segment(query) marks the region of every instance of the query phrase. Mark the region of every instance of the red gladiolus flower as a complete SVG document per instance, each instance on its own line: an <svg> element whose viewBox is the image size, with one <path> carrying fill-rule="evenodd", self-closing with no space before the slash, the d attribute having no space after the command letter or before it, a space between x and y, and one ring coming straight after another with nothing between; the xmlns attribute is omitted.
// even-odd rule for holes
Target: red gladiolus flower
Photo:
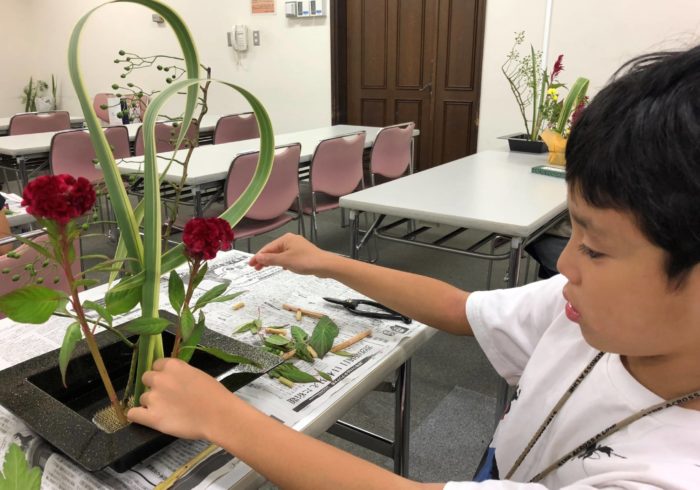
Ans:
<svg viewBox="0 0 700 490"><path fill-rule="evenodd" d="M563 62L563 54L560 54L555 62L551 75L550 79L550 83L552 83L559 74L564 69Z"/></svg>
<svg viewBox="0 0 700 490"><path fill-rule="evenodd" d="M192 218L186 224L183 233L183 242L188 256L194 259L213 259L219 250L230 250L234 236L231 227L228 222L220 218Z"/></svg>
<svg viewBox="0 0 700 490"><path fill-rule="evenodd" d="M73 219L83 215L93 207L96 199L95 191L89 181L83 177L75 178L66 174L50 175L41 176L28 183L23 192L23 198L22 205L27 207L27 212L35 217L48 219L64 225Z"/></svg>

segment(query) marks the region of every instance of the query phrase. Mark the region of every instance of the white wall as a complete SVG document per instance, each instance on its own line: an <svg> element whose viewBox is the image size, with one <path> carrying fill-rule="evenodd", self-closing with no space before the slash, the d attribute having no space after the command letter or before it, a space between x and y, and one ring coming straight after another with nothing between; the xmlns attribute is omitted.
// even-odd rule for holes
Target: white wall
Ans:
<svg viewBox="0 0 700 490"><path fill-rule="evenodd" d="M330 21L328 17L316 19L287 19L284 14L284 0L276 0L276 14L252 14L249 0L166 0L188 24L197 45L201 61L212 67L212 77L238 84L254 93L268 108L276 131L289 131L331 124L330 68ZM151 12L141 6L130 4L116 4L107 6L97 11L86 26L81 45L81 60L85 82L90 93L109 92L112 83L130 81L151 89L165 86L163 73L152 70L143 70L125 80L119 78L121 66L112 63L120 48L143 55L158 54L179 54L179 48L170 28L151 21ZM61 107L73 112L79 112L78 104L68 76L66 57L69 36L76 21L92 7L102 4L104 0L74 0L60 2L60 8L51 0L10 0L11 4L4 9L18 13L27 10L23 5L29 5L30 16L17 20L17 29L28 28L38 33L30 66L8 73L9 77L28 78L30 70L45 79L55 72L61 83ZM209 100L210 114L222 114L250 110L244 100L234 90L218 85L212 88ZM233 50L227 46L226 32L239 23L260 31L261 46L253 46L251 33L249 50L241 55L238 63ZM2 103L0 113L11 114L20 109L18 103L13 106Z"/></svg>
<svg viewBox="0 0 700 490"><path fill-rule="evenodd" d="M276 13L251 15L249 0L165 0L185 18L195 38L202 61L212 66L214 77L235 82L249 89L261 99L270 112L277 131L288 131L330 124L331 118L330 79L330 19L288 20L283 14L283 0L276 0ZM621 63L633 56L654 49L683 46L700 42L700 0L589 0L585 1L555 0L549 54L550 64L559 53L565 53L565 70L560 79L571 82L579 75L591 78L591 93L595 93ZM72 27L82 14L104 0L73 0L57 3L51 0L5 0L0 25L5 39L0 52L6 69L0 82L0 115L8 115L22 109L19 100L21 89L31 74L47 80L53 72L60 78L63 108L77 112L77 104L66 70L66 48ZM500 71L501 64L512 43L514 32L524 30L535 48L542 45L545 0L488 0L487 5L479 136L479 150L506 147L498 136L519 130L522 123L512 96ZM108 91L120 73L112 61L119 49L133 50L141 54L174 53L178 50L169 28L155 25L144 7L119 3L101 9L87 25L81 55L84 75L90 92ZM261 31L262 46L250 48L237 66L233 50L227 47L225 33L237 22ZM211 92L211 113L228 113L247 110L243 101L231 91L217 88ZM149 76L139 75L145 87L155 88L162 80L152 72Z"/></svg>
<svg viewBox="0 0 700 490"><path fill-rule="evenodd" d="M580 75L591 79L589 95L594 95L626 60L649 51L691 46L700 42L700 0L588 0L584 1L554 0L549 48L550 68L557 56L563 52L565 69L560 77L560 81L571 83ZM483 65L478 150L506 148L507 143L496 137L521 130L522 122L514 99L500 70L501 65L513 42L514 32L526 30L527 39L537 49L541 48L544 25L545 0L487 0L484 64Z"/></svg>
<svg viewBox="0 0 700 490"><path fill-rule="evenodd" d="M32 11L28 2L20 0L11 0L11 5L3 5L3 10L0 16L0 32L2 32L3 40L0 44L0 59L2 63L2 77L0 77L0 116L7 116L24 110L24 106L21 102L22 89L28 82L30 77L33 73L35 44L31 41L36 38L32 29L31 15Z"/></svg>

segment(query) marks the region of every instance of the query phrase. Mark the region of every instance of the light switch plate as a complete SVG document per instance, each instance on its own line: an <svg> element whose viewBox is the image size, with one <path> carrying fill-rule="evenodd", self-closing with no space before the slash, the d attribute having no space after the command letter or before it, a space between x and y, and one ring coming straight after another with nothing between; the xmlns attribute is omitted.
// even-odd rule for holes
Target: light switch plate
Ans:
<svg viewBox="0 0 700 490"><path fill-rule="evenodd" d="M256 46L260 46L260 31L256 30L254 30L253 32L252 30L253 38L253 45Z"/></svg>

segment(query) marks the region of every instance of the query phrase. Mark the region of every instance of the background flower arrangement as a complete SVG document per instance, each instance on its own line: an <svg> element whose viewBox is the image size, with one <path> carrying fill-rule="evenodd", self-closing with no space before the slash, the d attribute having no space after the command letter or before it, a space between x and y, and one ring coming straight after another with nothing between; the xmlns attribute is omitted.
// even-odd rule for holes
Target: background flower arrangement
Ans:
<svg viewBox="0 0 700 490"><path fill-rule="evenodd" d="M528 141L537 141L547 129L550 135L559 135L559 140L565 139L572 124L572 113L575 118L587 102L586 94L589 83L589 79L578 77L570 88L566 96L562 97L561 90L568 87L558 79L564 68L564 55L559 54L549 74L546 68L542 68L542 53L530 46L529 52L523 55L520 50L525 40L525 32L517 32L514 43L501 68L516 101L525 129L524 135Z"/></svg>

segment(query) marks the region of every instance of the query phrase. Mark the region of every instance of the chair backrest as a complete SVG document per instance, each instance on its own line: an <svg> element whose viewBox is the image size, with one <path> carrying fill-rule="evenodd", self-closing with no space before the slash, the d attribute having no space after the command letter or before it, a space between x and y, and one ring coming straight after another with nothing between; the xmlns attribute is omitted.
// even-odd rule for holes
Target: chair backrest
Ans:
<svg viewBox="0 0 700 490"><path fill-rule="evenodd" d="M396 178L404 174L411 164L411 150L413 131L415 127L415 123L409 122L382 128L378 133L371 151L370 160L370 172L391 179Z"/></svg>
<svg viewBox="0 0 700 490"><path fill-rule="evenodd" d="M269 220L281 215L286 212L297 198L299 194L298 170L301 150L301 145L298 143L276 147L272 171L266 185L257 200L244 217L256 220ZM241 195L252 179L259 156L259 151L238 155L231 164L225 186L226 191L225 202L227 209Z"/></svg>
<svg viewBox="0 0 700 490"><path fill-rule="evenodd" d="M93 107L95 111L98 118L105 122L109 122L108 108L102 108L102 106L107 106L108 98L116 96L111 93L97 93L93 99Z"/></svg>
<svg viewBox="0 0 700 490"><path fill-rule="evenodd" d="M175 143L181 127L174 127L168 123L156 123L155 129L156 149L157 153L176 150ZM199 135L199 127L194 119L189 127L185 138L179 148L180 149L187 148L190 140L197 147ZM144 144L142 126L137 129L134 148L134 155L139 156L144 154Z"/></svg>
<svg viewBox="0 0 700 490"><path fill-rule="evenodd" d="M353 192L363 179L363 156L365 137L365 131L358 133L326 139L320 142L316 148L310 166L310 175L311 191L319 191L337 197Z"/></svg>
<svg viewBox="0 0 700 490"><path fill-rule="evenodd" d="M12 116L9 123L8 135L18 135L58 131L70 129L70 117L68 111L52 111L43 113L22 113Z"/></svg>
<svg viewBox="0 0 700 490"><path fill-rule="evenodd" d="M13 251L21 256L18 258L10 258L5 255L0 255L0 270L9 269L10 273L0 276L0 296L29 284L31 279L28 271L23 268L28 264L41 264L44 259L37 251L27 245L22 244ZM44 279L42 285L49 288L70 293L67 281L64 276L63 270L52 264L45 268L36 267L37 276ZM75 241L76 258L72 265L72 271L75 276L81 272L79 255L80 257L79 240ZM48 235L44 234L33 239L34 242L44 247L48 246L49 240ZM16 274L21 278L17 281L12 281L11 277ZM58 283L53 284L56 277L60 278ZM4 317L0 312L0 319Z"/></svg>
<svg viewBox="0 0 700 490"><path fill-rule="evenodd" d="M115 97L116 95L112 93L97 93L93 99L93 107L99 119L109 124L109 108L107 107L103 109L102 106L107 106L109 97ZM139 111L141 116L141 120L143 119L143 115L150 101L149 96L144 94L139 100ZM123 98L130 102L136 99L136 96L132 94L124 94Z"/></svg>
<svg viewBox="0 0 700 490"><path fill-rule="evenodd" d="M61 132L54 135L51 141L49 156L49 162L52 174L69 174L75 177L83 177L93 182L102 179L102 171L95 167L94 160L96 156L88 131L78 130ZM105 136L112 149L115 158L129 158L130 150L128 130L125 126L115 126L104 129Z"/></svg>
<svg viewBox="0 0 700 490"><path fill-rule="evenodd" d="M256 117L252 111L247 113L243 113L224 116L218 119L213 136L213 144L218 144L244 140L250 139L259 138L259 130Z"/></svg>

